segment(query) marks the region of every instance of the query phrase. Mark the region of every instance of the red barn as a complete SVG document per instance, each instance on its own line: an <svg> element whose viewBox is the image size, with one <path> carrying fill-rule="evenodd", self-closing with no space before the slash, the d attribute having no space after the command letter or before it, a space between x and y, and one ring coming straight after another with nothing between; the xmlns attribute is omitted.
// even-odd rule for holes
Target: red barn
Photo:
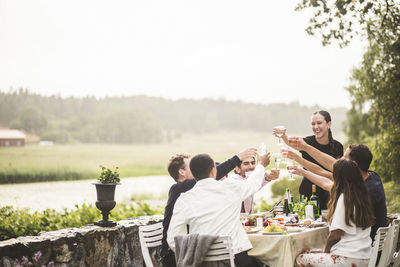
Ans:
<svg viewBox="0 0 400 267"><path fill-rule="evenodd" d="M0 147L17 146L23 146L25 145L26 135L22 132L18 130L6 129L0 129Z"/></svg>

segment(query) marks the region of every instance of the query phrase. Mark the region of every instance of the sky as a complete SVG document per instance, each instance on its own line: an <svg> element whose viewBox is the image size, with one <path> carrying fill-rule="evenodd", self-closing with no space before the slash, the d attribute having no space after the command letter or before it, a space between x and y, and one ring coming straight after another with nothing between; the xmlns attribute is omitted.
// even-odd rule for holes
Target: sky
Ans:
<svg viewBox="0 0 400 267"><path fill-rule="evenodd" d="M351 70L360 64L364 46L360 40L355 40L349 47L342 49L335 45L323 47L319 39L306 34L305 30L310 13L293 11L297 1L289 0L270 1L262 0L239 1L235 0L117 0L113 1L91 0L58 0L0 0L0 92L22 87L43 95L78 96L128 96L141 94L164 97L169 99L190 98L220 98L258 103L285 103L298 102L306 106L318 105L325 107L350 106L350 99L345 87L349 82Z"/></svg>

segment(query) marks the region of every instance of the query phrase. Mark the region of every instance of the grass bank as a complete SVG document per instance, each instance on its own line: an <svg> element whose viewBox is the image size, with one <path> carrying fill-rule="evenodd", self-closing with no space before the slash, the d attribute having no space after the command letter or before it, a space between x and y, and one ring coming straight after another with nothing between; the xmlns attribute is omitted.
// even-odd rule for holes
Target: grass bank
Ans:
<svg viewBox="0 0 400 267"><path fill-rule="evenodd" d="M163 175L167 174L166 166L170 157L178 153L188 153L193 155L199 153L208 153L217 161L223 161L249 146L258 147L261 142L265 142L269 151L278 152L277 139L270 133L248 132L223 132L208 134L184 134L181 138L169 143L138 145L100 144L77 144L46 146L30 145L23 147L14 147L0 148L0 184L50 181L91 179L96 178L100 171L99 164L112 168L119 165L121 177L132 177L156 175ZM297 134L301 137L306 134Z"/></svg>

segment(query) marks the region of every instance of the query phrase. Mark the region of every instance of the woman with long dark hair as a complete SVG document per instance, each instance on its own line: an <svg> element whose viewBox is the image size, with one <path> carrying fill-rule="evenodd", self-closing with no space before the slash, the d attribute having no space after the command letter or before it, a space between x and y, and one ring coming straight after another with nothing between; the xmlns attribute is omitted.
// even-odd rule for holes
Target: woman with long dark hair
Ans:
<svg viewBox="0 0 400 267"><path fill-rule="evenodd" d="M332 127L332 121L329 112L323 110L319 110L321 111L314 112L311 118L311 128L314 134L303 138L306 143L312 146L320 151L325 153L337 159L343 157L343 145L339 142L333 138L331 127ZM323 189L316 185L316 194L318 195L320 202L320 209L322 210L327 209L327 204L329 200L329 192ZM312 182L305 177L303 177L302 181L299 188L299 193L310 199L312 192ZM307 160L320 166L325 169L325 168L307 153L304 151L300 151L303 158ZM286 144L290 146L288 138L285 133L282 137ZM275 135L275 128L274 133Z"/></svg>
<svg viewBox="0 0 400 267"><path fill-rule="evenodd" d="M368 265L371 251L371 240L370 235L371 227L374 223L374 218L371 201L362 176L360 171L356 163L350 160L344 159L340 159L333 165L333 173L334 183L330 192L331 196L328 205L328 213L327 218L330 225L330 233L327 240L324 252L304 253L300 254L296 259L296 264L300 266L352 266L356 267Z"/></svg>

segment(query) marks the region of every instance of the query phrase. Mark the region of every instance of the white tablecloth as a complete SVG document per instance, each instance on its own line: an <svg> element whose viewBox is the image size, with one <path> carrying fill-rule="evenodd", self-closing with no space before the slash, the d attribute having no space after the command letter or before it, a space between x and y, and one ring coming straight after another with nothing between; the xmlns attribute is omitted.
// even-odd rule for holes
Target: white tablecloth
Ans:
<svg viewBox="0 0 400 267"><path fill-rule="evenodd" d="M265 264L278 267L289 267L294 266L295 257L307 249L311 249L315 248L322 249L324 248L329 231L329 227L325 226L323 227L306 229L301 232L292 233L284 235L265 235L261 233L249 234L248 237L254 247L247 253L251 256L254 256Z"/></svg>

